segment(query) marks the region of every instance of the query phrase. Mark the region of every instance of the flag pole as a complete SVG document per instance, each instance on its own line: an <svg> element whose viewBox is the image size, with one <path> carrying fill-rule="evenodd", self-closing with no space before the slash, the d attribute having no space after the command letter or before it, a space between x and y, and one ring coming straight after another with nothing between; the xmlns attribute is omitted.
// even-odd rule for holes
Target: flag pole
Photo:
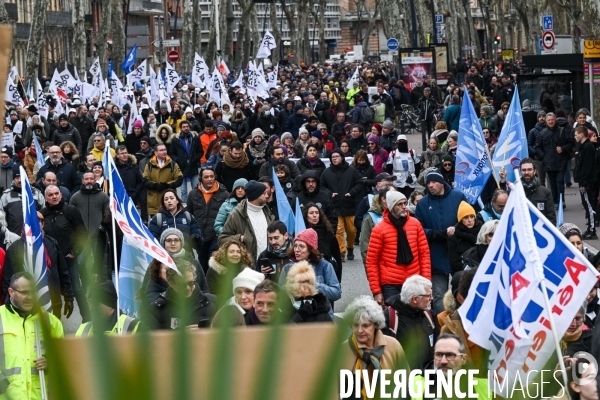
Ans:
<svg viewBox="0 0 600 400"><path fill-rule="evenodd" d="M35 336L36 350L37 358L41 358L42 356L41 344L39 326L39 320L40 319L36 320L34 325L35 327ZM38 370L40 382L41 390L41 396L42 400L48 399L46 391L45 378L44 370Z"/></svg>
<svg viewBox="0 0 600 400"><path fill-rule="evenodd" d="M508 134L505 141L504 151L502 167L503 169L505 165L506 156L507 152L507 148L509 136Z"/></svg>
<svg viewBox="0 0 600 400"><path fill-rule="evenodd" d="M486 146L484 146L492 172L492 174L496 182L497 186L497 188L500 188L499 180L497 176L493 165L491 156L487 144L484 145Z"/></svg>
<svg viewBox="0 0 600 400"><path fill-rule="evenodd" d="M543 271L538 271L538 274L540 274L540 283L541 289L543 296L546 310L548 314L548 319L551 329L553 336L555 347L560 368L563 380L564 386L566 389L568 386L568 379L565 365L563 359L560 344L560 340L557 334L556 327L548 296L545 277ZM520 181L521 179L520 173L518 169L515 169L515 173L516 181ZM565 390L568 399L571 400L571 396L569 395L568 390Z"/></svg>
<svg viewBox="0 0 600 400"><path fill-rule="evenodd" d="M117 295L117 329L118 335L122 335L122 331L120 323L120 306L119 275L118 268L117 247L115 217L116 216L112 215L112 229L113 251L114 264L115 278L115 287ZM112 163L109 158L110 158L110 146L106 146L106 150L108 162L107 161L108 173L108 177L112 177ZM114 186L113 179L109 179L109 191L111 203L114 199Z"/></svg>

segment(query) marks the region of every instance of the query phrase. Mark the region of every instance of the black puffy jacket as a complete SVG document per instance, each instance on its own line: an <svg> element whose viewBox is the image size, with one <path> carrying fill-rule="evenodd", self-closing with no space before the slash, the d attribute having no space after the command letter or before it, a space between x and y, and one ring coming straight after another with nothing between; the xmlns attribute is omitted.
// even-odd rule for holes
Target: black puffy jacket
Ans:
<svg viewBox="0 0 600 400"><path fill-rule="evenodd" d="M542 131L546 128L546 125L539 122L537 122L534 128L531 129L528 133L527 138L529 155L535 160L539 161L538 157L536 153L536 142L537 138Z"/></svg>
<svg viewBox="0 0 600 400"><path fill-rule="evenodd" d="M333 164L322 173L321 178L321 186L329 190L332 194L332 201L334 208L338 211L336 215L345 216L354 216L357 208L357 202L363 197L359 197L360 193L364 190L360 175L356 169L350 165L344 160L341 164L337 166ZM338 195L333 196L334 192Z"/></svg>
<svg viewBox="0 0 600 400"><path fill-rule="evenodd" d="M228 191L224 186L219 184L219 188L212 196L207 204L205 201L203 194L197 187L191 190L188 196L187 206L185 210L191 213L200 227L203 234L204 241L208 242L215 237L214 223L221 206L227 199L229 195Z"/></svg>
<svg viewBox="0 0 600 400"><path fill-rule="evenodd" d="M317 293L315 296L298 299L301 303L299 308L289 321L293 323L308 323L329 322L333 322L329 314L330 304L329 300L321 293Z"/></svg>
<svg viewBox="0 0 600 400"><path fill-rule="evenodd" d="M77 129L73 125L69 123L66 127L59 126L54 132L53 141L55 145L59 145L67 141L74 143L80 154L84 154L83 150L87 150L82 147L82 139Z"/></svg>

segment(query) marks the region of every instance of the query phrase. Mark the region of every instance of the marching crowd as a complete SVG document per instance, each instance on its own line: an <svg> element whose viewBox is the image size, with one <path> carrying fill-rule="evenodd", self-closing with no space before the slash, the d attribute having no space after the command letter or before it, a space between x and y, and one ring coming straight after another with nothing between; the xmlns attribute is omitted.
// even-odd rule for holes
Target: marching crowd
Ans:
<svg viewBox="0 0 600 400"><path fill-rule="evenodd" d="M83 321L75 335L84 337L98 332L135 333L141 330L267 325L278 319L292 323L335 322L334 305L341 298L344 263L358 256L358 246L372 296L357 297L343 313L353 331L344 347L357 357L353 368L435 368L443 371L487 367L486 351L469 341L458 312L487 249L511 191L503 169L497 182L492 177L481 196L483 207L469 205L463 193L453 189L463 81L480 119L489 148L493 152L514 91L515 65L499 68L491 63L459 60L445 89L427 76L412 86L395 77L391 68L383 64L362 64L360 80L346 88L353 69L343 65L280 68L278 84L265 99L249 99L242 88L225 83L232 103L220 106L183 78L166 102L149 105L143 86L133 92L141 118L130 122L130 104L121 108L106 98L85 102L71 95L63 113L56 112L56 100L50 95L48 118L39 115L35 105L7 107L5 133L13 132L14 146L3 146L0 155L0 262L2 270L0 325L5 351L31 353L33 362L2 355L0 387L17 399L40 388L23 389L17 383L33 378L14 371L45 370L45 359L36 357L30 342L6 337L12 326L24 326L29 333L37 317L32 279L23 269L23 217L21 195L22 179L30 181L43 234L53 315L49 315L53 337L64 335L59 319L72 317L75 300ZM520 171L527 198L554 224L559 197L570 182L570 164L574 157L573 180L579 184L588 223L586 231L568 222L559 229L583 253L583 240L596 238L600 154L597 129L586 109L576 112L572 123L563 109L536 112L523 105L523 117L528 130L529 158L521 160ZM117 242L113 242L109 187L101 161L107 146L125 187L149 230L174 260L178 272L155 259L149 265L137 298L142 301L140 319L117 313L113 250L120 256L123 233L117 228ZM592 349L593 328L600 304L596 285L561 341L565 356ZM414 107L430 137L425 151L411 149L396 117L404 104ZM306 228L292 235L279 217L280 200L288 202L293 210L298 200ZM588 400L588 389L573 383L570 390ZM286 198L277 200L275 176ZM600 265L600 258L588 255L594 266ZM44 154L35 147L34 134Z"/></svg>

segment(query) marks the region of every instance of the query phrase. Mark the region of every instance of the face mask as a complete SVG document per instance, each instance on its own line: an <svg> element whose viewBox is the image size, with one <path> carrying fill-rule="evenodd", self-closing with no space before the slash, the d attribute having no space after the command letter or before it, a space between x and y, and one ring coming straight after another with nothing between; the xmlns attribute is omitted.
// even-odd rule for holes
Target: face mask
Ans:
<svg viewBox="0 0 600 400"><path fill-rule="evenodd" d="M270 115L270 111L265 111L264 114L265 116L269 116Z"/></svg>

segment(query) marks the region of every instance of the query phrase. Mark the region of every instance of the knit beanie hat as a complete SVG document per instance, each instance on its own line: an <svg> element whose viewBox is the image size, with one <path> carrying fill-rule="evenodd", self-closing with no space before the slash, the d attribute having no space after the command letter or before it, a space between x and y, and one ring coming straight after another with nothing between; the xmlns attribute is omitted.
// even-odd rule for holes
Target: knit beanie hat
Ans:
<svg viewBox="0 0 600 400"><path fill-rule="evenodd" d="M373 134L371 134L368 138L368 142L372 142L378 144L379 144L379 137L377 135Z"/></svg>
<svg viewBox="0 0 600 400"><path fill-rule="evenodd" d="M261 283L265 278L264 274L261 273L250 268L244 268L233 280L233 291L235 295L235 289L241 287L249 289L253 292L257 285Z"/></svg>
<svg viewBox="0 0 600 400"><path fill-rule="evenodd" d="M343 153L340 148L335 148L335 149L331 151L330 157L330 159L332 155L336 153L338 154L344 159L345 157Z"/></svg>
<svg viewBox="0 0 600 400"><path fill-rule="evenodd" d="M541 117L539 116L544 116L544 117L546 116L546 112L542 110L538 112L537 115L538 120Z"/></svg>
<svg viewBox="0 0 600 400"><path fill-rule="evenodd" d="M241 186L241 187L245 187L245 185L249 182L244 178L238 178L234 183L232 190L236 190L237 188Z"/></svg>
<svg viewBox="0 0 600 400"><path fill-rule="evenodd" d="M118 299L116 291L112 281L105 281L105 282L91 286L90 297L93 301L98 302L107 306L114 309L118 308Z"/></svg>
<svg viewBox="0 0 600 400"><path fill-rule="evenodd" d="M133 128L139 127L137 128L143 128L143 122L140 120L136 120L133 125Z"/></svg>
<svg viewBox="0 0 600 400"><path fill-rule="evenodd" d="M471 215L475 216L476 214L475 210L471 205L464 201L462 201L459 206L457 214L458 221L461 222L464 217Z"/></svg>
<svg viewBox="0 0 600 400"><path fill-rule="evenodd" d="M304 230L297 234L294 240L294 243L298 241L302 241L308 244L308 246L309 246L314 249L318 249L318 236L316 232L316 231L311 228Z"/></svg>
<svg viewBox="0 0 600 400"><path fill-rule="evenodd" d="M252 139L253 139L258 136L259 136L263 139L265 139L265 134L263 130L259 128L257 128L253 130L251 134Z"/></svg>
<svg viewBox="0 0 600 400"><path fill-rule="evenodd" d="M582 234L581 229L576 225L572 223L563 223L558 229L562 235L566 235L568 232L573 231L577 231L579 234L580 235Z"/></svg>
<svg viewBox="0 0 600 400"><path fill-rule="evenodd" d="M269 139L269 145L273 146L274 142L278 139L279 139L279 136L277 135L272 135Z"/></svg>
<svg viewBox="0 0 600 400"><path fill-rule="evenodd" d="M441 161L448 161L452 162L454 161L454 157L449 153L445 153L441 158Z"/></svg>
<svg viewBox="0 0 600 400"><path fill-rule="evenodd" d="M281 136L281 140L282 144L287 138L289 138L293 139L293 135L289 132L284 132Z"/></svg>
<svg viewBox="0 0 600 400"><path fill-rule="evenodd" d="M381 126L383 127L381 128L394 129L394 123L390 120L385 120Z"/></svg>
<svg viewBox="0 0 600 400"><path fill-rule="evenodd" d="M20 177L20 165L15 163L13 166L12 170L13 176L12 174L13 179L17 177Z"/></svg>
<svg viewBox="0 0 600 400"><path fill-rule="evenodd" d="M174 235L176 235L181 241L183 247L184 244L184 238L183 234L179 229L173 228L168 228L161 234L160 239L160 243L164 248L165 241L169 236Z"/></svg>
<svg viewBox="0 0 600 400"><path fill-rule="evenodd" d="M312 132L311 136L314 137L315 137L321 140L322 138L322 132L320 130L316 130Z"/></svg>
<svg viewBox="0 0 600 400"><path fill-rule="evenodd" d="M403 193L395 191L390 191L386 194L385 198L387 203L388 210L391 211L398 202L402 200L406 200L406 196Z"/></svg>
<svg viewBox="0 0 600 400"><path fill-rule="evenodd" d="M246 197L249 202L255 200L265 193L267 186L263 183L259 182L252 180L245 185Z"/></svg>
<svg viewBox="0 0 600 400"><path fill-rule="evenodd" d="M375 123L374 122L373 127L377 129L377 130L381 135L382 129L382 125L379 123Z"/></svg>
<svg viewBox="0 0 600 400"><path fill-rule="evenodd" d="M432 169L426 176L426 183L427 183L431 181L437 181L435 182L445 183L445 181L438 169Z"/></svg>

